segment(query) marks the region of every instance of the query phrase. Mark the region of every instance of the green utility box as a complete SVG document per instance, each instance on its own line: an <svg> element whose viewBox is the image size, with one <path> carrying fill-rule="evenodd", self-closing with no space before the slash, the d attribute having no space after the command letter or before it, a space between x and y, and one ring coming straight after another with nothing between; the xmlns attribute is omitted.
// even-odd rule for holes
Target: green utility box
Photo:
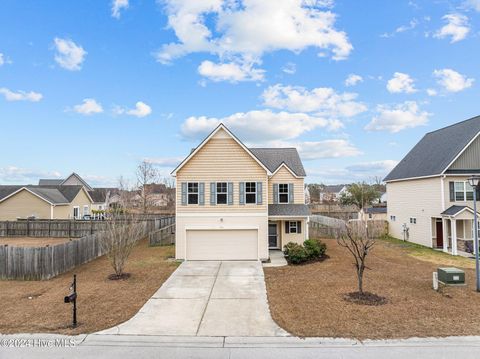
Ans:
<svg viewBox="0 0 480 359"><path fill-rule="evenodd" d="M438 277L438 281L441 282L446 285L464 285L465 283L465 272L462 270L457 268L451 267L446 267L444 268L439 268L437 269Z"/></svg>

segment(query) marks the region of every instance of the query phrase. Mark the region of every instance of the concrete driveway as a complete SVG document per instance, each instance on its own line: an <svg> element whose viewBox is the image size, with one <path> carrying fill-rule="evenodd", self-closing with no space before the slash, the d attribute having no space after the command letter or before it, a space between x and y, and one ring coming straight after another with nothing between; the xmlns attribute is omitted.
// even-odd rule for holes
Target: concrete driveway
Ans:
<svg viewBox="0 0 480 359"><path fill-rule="evenodd" d="M179 267L154 295L147 302L135 316L126 322L116 327L100 332L104 334L162 335L193 336L257 336L261 337L276 336L288 336L287 332L277 326L271 317L268 305L262 263L253 261L189 261L182 263Z"/></svg>

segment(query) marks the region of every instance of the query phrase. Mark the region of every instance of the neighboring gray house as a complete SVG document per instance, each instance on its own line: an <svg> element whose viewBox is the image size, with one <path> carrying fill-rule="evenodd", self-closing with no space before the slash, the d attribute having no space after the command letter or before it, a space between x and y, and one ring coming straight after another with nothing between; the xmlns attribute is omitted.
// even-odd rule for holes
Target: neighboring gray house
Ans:
<svg viewBox="0 0 480 359"><path fill-rule="evenodd" d="M341 185L326 185L321 189L320 196L320 202L337 202L339 201L342 194L347 191L347 186L343 184L339 184Z"/></svg>
<svg viewBox="0 0 480 359"><path fill-rule="evenodd" d="M468 182L469 176L480 173L480 116L425 134L421 140L390 173L384 180L387 184L389 230L391 235L397 238L406 238L410 241L430 247L437 248L455 255L460 251L470 251L473 246L473 191ZM479 192L476 199L480 198Z"/></svg>

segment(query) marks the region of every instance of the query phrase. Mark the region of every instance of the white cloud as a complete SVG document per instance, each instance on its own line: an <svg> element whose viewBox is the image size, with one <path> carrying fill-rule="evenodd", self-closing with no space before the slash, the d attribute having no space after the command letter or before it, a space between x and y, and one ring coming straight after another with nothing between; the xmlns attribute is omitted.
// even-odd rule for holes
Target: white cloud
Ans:
<svg viewBox="0 0 480 359"><path fill-rule="evenodd" d="M465 39L470 30L469 20L467 16L458 13L456 14L447 14L441 18L447 23L432 36L442 39L450 37L450 42L454 43Z"/></svg>
<svg viewBox="0 0 480 359"><path fill-rule="evenodd" d="M236 63L232 62L228 63L222 63L216 64L210 61L203 61L198 68L199 74L210 79L215 82L222 81L238 82L243 81L261 81L264 77L265 70L253 68L253 65Z"/></svg>
<svg viewBox="0 0 480 359"><path fill-rule="evenodd" d="M349 141L342 139L327 139L329 140L300 142L293 145L297 148L300 155L303 160L311 160L331 158L352 157L363 153L351 143Z"/></svg>
<svg viewBox="0 0 480 359"><path fill-rule="evenodd" d="M146 158L144 159L145 161L158 166L161 167L166 167L170 168L175 167L185 158L181 157L159 157L157 158Z"/></svg>
<svg viewBox="0 0 480 359"><path fill-rule="evenodd" d="M433 96L432 97L437 95L437 91L434 89L430 88L429 87L426 91L429 96Z"/></svg>
<svg viewBox="0 0 480 359"><path fill-rule="evenodd" d="M0 182L10 184L37 184L39 178L61 178L61 174L56 171L48 171L29 169L22 168L15 166L8 166L6 167L0 168Z"/></svg>
<svg viewBox="0 0 480 359"><path fill-rule="evenodd" d="M282 69L283 72L287 74L292 75L296 73L296 64L291 62L289 62L285 64L285 65Z"/></svg>
<svg viewBox="0 0 480 359"><path fill-rule="evenodd" d="M391 93L412 93L417 92L414 85L414 81L408 74L397 72L395 72L393 78L388 81L387 86L387 90Z"/></svg>
<svg viewBox="0 0 480 359"><path fill-rule="evenodd" d="M55 61L62 67L68 70L72 71L76 71L80 70L83 62L87 53L80 45L75 44L72 40L68 39L55 38L54 40L56 51L55 57Z"/></svg>
<svg viewBox="0 0 480 359"><path fill-rule="evenodd" d="M113 0L112 2L111 11L112 17L119 19L121 14L121 10L123 9L127 9L129 6L129 0Z"/></svg>
<svg viewBox="0 0 480 359"><path fill-rule="evenodd" d="M479 12L480 12L480 0L466 0L464 3L464 5L465 7L473 9Z"/></svg>
<svg viewBox="0 0 480 359"><path fill-rule="evenodd" d="M415 29L419 23L420 22L416 19L412 19L407 25L403 25L396 28L395 31L394 31L390 33L385 33L381 35L380 36L384 38L390 38L396 35L396 34L406 32Z"/></svg>
<svg viewBox="0 0 480 359"><path fill-rule="evenodd" d="M474 81L474 78L469 78L451 69L445 68L447 69L434 70L433 74L437 79L438 84L442 86L446 91L451 92L459 92L468 88L472 86Z"/></svg>
<svg viewBox="0 0 480 359"><path fill-rule="evenodd" d="M395 133L408 128L412 128L426 124L431 114L425 111L421 111L418 105L415 101L407 101L405 102L394 106L380 105L376 108L377 115L365 127L366 130L371 131L388 131L392 133Z"/></svg>
<svg viewBox="0 0 480 359"><path fill-rule="evenodd" d="M125 114L135 116L141 118L141 117L145 117L151 114L152 110L150 106L145 103L141 101L137 101L134 109L130 109L119 107L114 108L114 110L113 110L115 114L120 115Z"/></svg>
<svg viewBox="0 0 480 359"><path fill-rule="evenodd" d="M39 93L31 91L29 92L22 91L20 90L16 92L14 92L6 88L0 88L0 94L4 95L5 99L8 101L25 101L36 102L40 101L43 97L43 95Z"/></svg>
<svg viewBox="0 0 480 359"><path fill-rule="evenodd" d="M348 171L356 173L382 173L386 174L392 170L399 162L395 160L382 160L380 161L362 162L352 165L345 167Z"/></svg>
<svg viewBox="0 0 480 359"><path fill-rule="evenodd" d="M265 105L272 108L283 109L291 111L308 112L317 112L323 116L340 117L352 117L367 110L367 108L363 103L355 101L358 95L354 93L337 93L333 88L316 88L309 90L303 87L285 86L280 84L276 84L265 89L262 96Z"/></svg>
<svg viewBox="0 0 480 359"><path fill-rule="evenodd" d="M363 80L362 76L355 74L349 74L345 81L345 86L350 87L350 86L354 86L361 82L363 82Z"/></svg>
<svg viewBox="0 0 480 359"><path fill-rule="evenodd" d="M73 108L74 111L81 114L86 115L90 115L99 113L103 113L103 109L100 103L98 103L95 99L89 98L87 98L83 100L82 104L75 105Z"/></svg>
<svg viewBox="0 0 480 359"><path fill-rule="evenodd" d="M328 184L349 183L364 181L371 182L377 177L384 178L398 163L398 161L392 160L382 160L378 161L361 162L347 166L343 168L338 168L330 166L322 168L307 168L307 171L309 182L320 182Z"/></svg>
<svg viewBox="0 0 480 359"><path fill-rule="evenodd" d="M328 120L322 117L314 116L302 113L274 112L270 110L259 110L255 111L243 112L235 113L227 117L219 118L202 116L198 117L191 117L185 120L181 127L181 133L185 138L196 140L202 139L210 133L218 124L223 123L243 140L250 143L264 143L268 141L284 141L296 138L308 131L311 131L317 128L325 128L328 130L337 130L343 126L340 121L334 120Z"/></svg>
<svg viewBox="0 0 480 359"><path fill-rule="evenodd" d="M199 0L195 1L179 0L163 0L168 18L168 26L174 31L178 41L164 45L156 54L157 61L165 64L190 53L202 52L217 55L221 61L251 64L259 64L265 53L280 50L286 50L298 53L312 46L322 52L327 51L333 59L340 60L348 57L353 48L346 33L335 28L336 15L323 7L332 5L333 1L297 0L265 1L261 0L228 1L218 0Z"/></svg>

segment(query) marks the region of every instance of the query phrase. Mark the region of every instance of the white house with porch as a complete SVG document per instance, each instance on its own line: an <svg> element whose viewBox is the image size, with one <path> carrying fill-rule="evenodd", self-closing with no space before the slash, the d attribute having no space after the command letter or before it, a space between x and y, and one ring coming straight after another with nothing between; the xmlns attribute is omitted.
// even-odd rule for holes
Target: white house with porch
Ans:
<svg viewBox="0 0 480 359"><path fill-rule="evenodd" d="M474 214L473 207L474 190L467 180L472 176L480 174L480 116L425 134L420 141L386 177L388 201L387 219L389 223L389 231L392 236L444 251L455 255L473 252L474 224ZM480 197L480 192L477 186L477 202Z"/></svg>

